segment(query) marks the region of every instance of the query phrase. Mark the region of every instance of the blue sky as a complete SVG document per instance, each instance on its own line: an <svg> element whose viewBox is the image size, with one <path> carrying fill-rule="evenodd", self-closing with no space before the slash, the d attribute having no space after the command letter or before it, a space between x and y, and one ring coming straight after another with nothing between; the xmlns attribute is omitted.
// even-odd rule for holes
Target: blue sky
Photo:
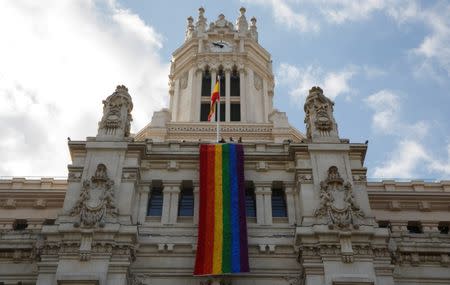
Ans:
<svg viewBox="0 0 450 285"><path fill-rule="evenodd" d="M234 23L241 5L247 8L247 19L256 16L260 44L272 54L276 83L274 107L286 112L292 125L304 132L303 104L309 88L319 84L335 102L335 113L341 137L349 138L353 142L370 141L365 165L369 170L369 177L450 179L450 127L449 123L450 89L450 1L409 1L375 0L368 1L326 0L166 1L83 0L78 1L6 1L0 3L0 33L7 44L0 48L0 97L4 103L0 106L0 129L4 135L0 145L0 176L65 176L69 157L65 138L80 139L96 135L96 126L101 114L101 100L111 94L117 84L127 84L135 104L133 131L137 131L150 121L152 112L167 105L167 76L171 53L183 43L187 16L196 17L199 6L205 7L207 20L214 21L221 12Z"/></svg>

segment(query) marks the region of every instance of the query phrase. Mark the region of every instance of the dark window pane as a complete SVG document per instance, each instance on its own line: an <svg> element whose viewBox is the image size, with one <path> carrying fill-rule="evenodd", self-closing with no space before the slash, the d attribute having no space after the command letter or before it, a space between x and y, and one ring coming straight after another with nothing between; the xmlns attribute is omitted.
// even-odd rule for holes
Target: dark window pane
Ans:
<svg viewBox="0 0 450 285"><path fill-rule="evenodd" d="M233 121L240 121L241 119L240 106L241 105L237 103L233 103L231 104L230 105L230 120Z"/></svg>
<svg viewBox="0 0 450 285"><path fill-rule="evenodd" d="M246 191L245 203L246 209L246 216L249 217L256 217L256 204L254 188L247 188Z"/></svg>
<svg viewBox="0 0 450 285"><path fill-rule="evenodd" d="M223 73L223 71L219 71L220 83L220 95L221 97L225 97L226 92L225 85L225 77Z"/></svg>
<svg viewBox="0 0 450 285"><path fill-rule="evenodd" d="M194 201L193 190L192 188L183 188L181 191L179 199L178 212L178 216L193 216Z"/></svg>
<svg viewBox="0 0 450 285"><path fill-rule="evenodd" d="M438 228L439 232L442 234L448 234L449 232L449 224L447 223L439 223Z"/></svg>
<svg viewBox="0 0 450 285"><path fill-rule="evenodd" d="M148 207L147 216L161 216L162 214L163 200L162 188L160 187L155 187L151 189L150 198L148 203Z"/></svg>
<svg viewBox="0 0 450 285"><path fill-rule="evenodd" d="M275 217L287 217L287 211L285 198L284 191L281 189L273 189L272 192L272 216Z"/></svg>
<svg viewBox="0 0 450 285"><path fill-rule="evenodd" d="M203 103L201 104L200 121L208 121L208 116L210 109L210 103Z"/></svg>
<svg viewBox="0 0 450 285"><path fill-rule="evenodd" d="M423 233L422 227L420 223L421 222L417 222L413 221L415 222L408 222L407 229L410 232L408 233L412 233L416 234L419 233Z"/></svg>
<svg viewBox="0 0 450 285"><path fill-rule="evenodd" d="M15 220L15 221L13 225L13 230L17 230L17 231L21 230L25 230L28 226L27 221L26 219L19 219Z"/></svg>
<svg viewBox="0 0 450 285"><path fill-rule="evenodd" d="M230 96L234 96L239 97L240 95L240 79L238 74L234 72L231 76L230 79Z"/></svg>
<svg viewBox="0 0 450 285"><path fill-rule="evenodd" d="M203 74L202 83L201 96L207 96L207 97L211 96L211 76L209 72L207 71Z"/></svg>

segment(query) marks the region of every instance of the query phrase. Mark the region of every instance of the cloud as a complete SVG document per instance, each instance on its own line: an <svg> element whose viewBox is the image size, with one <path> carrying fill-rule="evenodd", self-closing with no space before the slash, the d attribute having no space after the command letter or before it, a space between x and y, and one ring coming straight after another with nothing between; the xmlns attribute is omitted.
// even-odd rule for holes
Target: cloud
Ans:
<svg viewBox="0 0 450 285"><path fill-rule="evenodd" d="M314 86L321 86L327 96L333 100L338 96L342 94L347 94L351 93L351 89L349 85L349 82L356 73L355 68L349 68L339 71L324 72L321 67L310 65L305 68L301 68L285 63L281 63L277 71L276 78L280 84L287 85L290 89L289 94L292 99L299 104L303 104L310 88Z"/></svg>
<svg viewBox="0 0 450 285"><path fill-rule="evenodd" d="M163 45L163 37L137 15L122 7L113 0L93 1L54 1L41 2L29 1L0 1L0 32L3 44L0 53L0 97L2 101L0 105L0 128L2 132L2 140L0 144L0 156L3 162L0 175L14 175L67 176L66 166L70 160L65 142L68 135L75 139L83 139L87 136L95 136L97 131L97 123L101 117L102 109L102 100L112 93L118 84L124 84L128 87L134 103L132 131L138 130L150 120L152 111L166 106L168 64L162 62L158 51Z"/></svg>
<svg viewBox="0 0 450 285"><path fill-rule="evenodd" d="M381 165L382 166L375 167L373 174L377 177L392 178L406 178L413 177L417 175L416 171L418 166L425 161L429 161L430 159L423 146L417 142L406 140L401 140L398 144L390 159Z"/></svg>

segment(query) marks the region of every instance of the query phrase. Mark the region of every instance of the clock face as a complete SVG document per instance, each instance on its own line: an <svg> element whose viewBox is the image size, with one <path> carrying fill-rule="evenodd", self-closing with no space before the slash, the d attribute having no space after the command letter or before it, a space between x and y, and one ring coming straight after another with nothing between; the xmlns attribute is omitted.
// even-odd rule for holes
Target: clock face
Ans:
<svg viewBox="0 0 450 285"><path fill-rule="evenodd" d="M230 52L232 51L232 47L230 43L223 41L214 41L210 43L210 50L214 52Z"/></svg>

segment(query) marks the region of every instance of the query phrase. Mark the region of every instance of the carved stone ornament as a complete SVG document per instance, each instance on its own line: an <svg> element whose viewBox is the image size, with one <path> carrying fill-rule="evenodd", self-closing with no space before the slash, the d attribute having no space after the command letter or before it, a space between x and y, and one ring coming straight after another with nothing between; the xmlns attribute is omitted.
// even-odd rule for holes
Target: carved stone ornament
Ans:
<svg viewBox="0 0 450 285"><path fill-rule="evenodd" d="M180 79L180 89L185 89L187 87L188 83L188 73L186 73L188 72L184 73Z"/></svg>
<svg viewBox="0 0 450 285"><path fill-rule="evenodd" d="M256 73L254 73L254 85L255 89L259 91L260 90L261 90L263 86L263 82L261 77Z"/></svg>
<svg viewBox="0 0 450 285"><path fill-rule="evenodd" d="M117 210L115 205L114 188L114 181L108 178L107 173L107 167L103 164L98 164L95 174L90 180L84 180L79 198L74 207L69 214L73 216L78 215L80 216L80 221L75 225L78 226L93 227L98 225L102 228L105 224L105 220L107 216L113 217L117 216Z"/></svg>
<svg viewBox="0 0 450 285"><path fill-rule="evenodd" d="M311 137L316 136L326 137L333 136L337 137L337 127L333 115L333 109L334 103L328 98L323 94L323 90L319 87L314 87L310 89L310 90L304 106L305 116L306 132L307 138L313 138Z"/></svg>
<svg viewBox="0 0 450 285"><path fill-rule="evenodd" d="M364 213L362 212L357 204L352 192L352 185L348 182L344 182L340 175L336 166L331 166L328 171L328 177L320 183L320 204L318 208L315 212L315 216L319 218L326 217L330 226L340 229L348 229L352 224L355 229L358 227L358 219L364 217Z"/></svg>
<svg viewBox="0 0 450 285"><path fill-rule="evenodd" d="M98 136L107 136L128 137L130 134L130 124L132 120L131 112L133 108L133 105L131 97L128 92L128 89L122 85L118 85L114 93L108 97L103 102L103 115L101 120L99 123Z"/></svg>

